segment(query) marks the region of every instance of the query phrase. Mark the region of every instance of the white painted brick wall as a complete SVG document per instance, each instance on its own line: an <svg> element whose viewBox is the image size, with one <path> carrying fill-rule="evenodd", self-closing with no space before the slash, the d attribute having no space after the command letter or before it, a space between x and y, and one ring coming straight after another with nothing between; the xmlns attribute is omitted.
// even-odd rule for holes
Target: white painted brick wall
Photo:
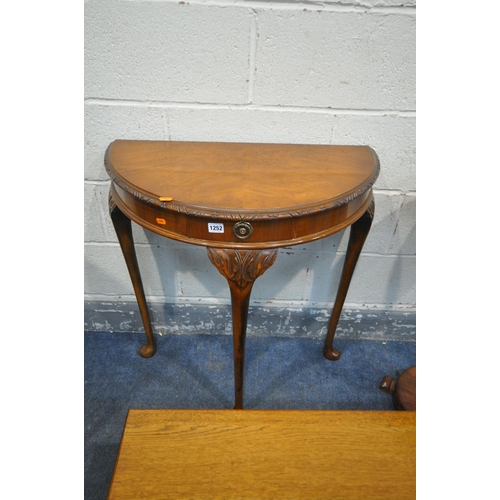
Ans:
<svg viewBox="0 0 500 500"><path fill-rule="evenodd" d="M198 5L184 5L163 1L153 2L108 0L87 3L85 25L87 72L85 91L88 97L111 99L192 102L245 103L248 96L248 57L251 14L249 9Z"/></svg>
<svg viewBox="0 0 500 500"><path fill-rule="evenodd" d="M290 1L198 0L182 3L165 0L149 1L89 1L85 5L85 298L134 300L131 283L107 211L109 181L103 165L104 149L116 138L141 139L332 144L368 144L376 150L381 162L381 174L375 186L376 212L373 226L358 264L346 302L346 307L415 307L416 216L415 135L415 1L388 0ZM168 240L133 225L139 263L148 300L162 302L229 303L226 281L208 261L205 249ZM333 302L348 240L348 231L305 245L281 249L276 264L256 282L252 296L257 303L309 307L322 306Z"/></svg>
<svg viewBox="0 0 500 500"><path fill-rule="evenodd" d="M415 17L397 14L350 12L338 12L308 11L304 12L263 10L257 14L258 39L257 44L254 102L258 104L275 104L293 106L351 109L389 109L410 110L415 108L415 54L414 45Z"/></svg>

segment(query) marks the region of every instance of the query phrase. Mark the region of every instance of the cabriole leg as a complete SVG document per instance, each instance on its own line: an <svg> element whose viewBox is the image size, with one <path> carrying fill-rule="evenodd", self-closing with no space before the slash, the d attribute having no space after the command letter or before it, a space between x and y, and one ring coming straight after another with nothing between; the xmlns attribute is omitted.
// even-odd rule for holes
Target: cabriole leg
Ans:
<svg viewBox="0 0 500 500"><path fill-rule="evenodd" d="M277 255L277 250L241 250L207 248L209 258L213 264L228 281L231 295L233 331L233 347L235 390L235 409L243 409L243 390L245 345L247 324L250 296L254 281L268 269L275 262Z"/></svg>
<svg viewBox="0 0 500 500"><path fill-rule="evenodd" d="M334 336L349 287L353 273L363 246L371 226L374 214L374 202L373 200L365 213L355 222L351 225L348 246L338 290L334 306L324 347L324 356L330 360L337 360L340 356L340 352L333 345Z"/></svg>
<svg viewBox="0 0 500 500"><path fill-rule="evenodd" d="M133 239L130 219L118 208L110 194L109 201L109 211L118 239L131 279L138 304L146 335L146 343L140 348L139 352L141 356L147 358L153 356L156 351L156 346L154 338L149 314L137 260Z"/></svg>

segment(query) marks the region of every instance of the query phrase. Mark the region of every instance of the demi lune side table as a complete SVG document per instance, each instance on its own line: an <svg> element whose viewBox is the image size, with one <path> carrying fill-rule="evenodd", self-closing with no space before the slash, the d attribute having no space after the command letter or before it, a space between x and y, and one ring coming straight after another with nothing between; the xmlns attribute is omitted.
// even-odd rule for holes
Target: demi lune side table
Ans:
<svg viewBox="0 0 500 500"><path fill-rule="evenodd" d="M243 381L246 329L251 290L254 283L275 261L280 247L307 243L333 234L350 226L348 247L323 351L326 359L337 360L341 355L333 345L335 332L355 267L372 222L374 213L373 185L379 174L379 162L376 154L369 146L352 146L117 140L109 145L105 155L105 167L112 181L109 198L110 214L131 279L146 334L146 343L139 349L142 357L154 356L156 346L132 237L131 221L160 235L176 240L206 247L210 261L227 280L230 290L232 313L235 390L235 408L243 408Z"/></svg>

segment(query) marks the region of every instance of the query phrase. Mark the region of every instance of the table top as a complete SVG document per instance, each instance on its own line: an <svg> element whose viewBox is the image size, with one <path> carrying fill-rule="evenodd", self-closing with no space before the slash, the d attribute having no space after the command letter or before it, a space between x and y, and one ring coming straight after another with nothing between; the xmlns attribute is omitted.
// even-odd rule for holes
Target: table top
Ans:
<svg viewBox="0 0 500 500"><path fill-rule="evenodd" d="M416 412L391 411L274 410L129 410L109 495L109 500L146 498L163 499L301 499L399 499L415 498L416 476Z"/></svg>
<svg viewBox="0 0 500 500"><path fill-rule="evenodd" d="M378 173L378 160L373 150L367 146L350 146L232 143L145 141L116 140L110 146L107 153L107 165L112 176L138 192L155 199L170 198L172 204L231 211L287 211L340 200L371 186Z"/></svg>
<svg viewBox="0 0 500 500"><path fill-rule="evenodd" d="M109 145L105 157L105 166L112 181L112 196L114 201L129 218L151 230L168 237L206 246L228 246L250 248L281 246L303 243L332 234L350 225L366 211L372 200L372 186L379 173L379 163L376 153L368 146L350 146L196 142L116 140ZM233 223L244 220L251 228L234 228ZM224 227L225 221L230 221L231 226Z"/></svg>

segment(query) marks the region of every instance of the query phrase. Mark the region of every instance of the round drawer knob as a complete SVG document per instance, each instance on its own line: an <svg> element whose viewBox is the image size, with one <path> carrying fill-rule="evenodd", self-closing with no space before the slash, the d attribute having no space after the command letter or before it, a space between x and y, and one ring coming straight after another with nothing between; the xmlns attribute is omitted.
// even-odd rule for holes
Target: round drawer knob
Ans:
<svg viewBox="0 0 500 500"><path fill-rule="evenodd" d="M244 239L248 237L252 234L253 230L253 229L250 223L246 222L240 221L233 226L233 234L240 239Z"/></svg>

